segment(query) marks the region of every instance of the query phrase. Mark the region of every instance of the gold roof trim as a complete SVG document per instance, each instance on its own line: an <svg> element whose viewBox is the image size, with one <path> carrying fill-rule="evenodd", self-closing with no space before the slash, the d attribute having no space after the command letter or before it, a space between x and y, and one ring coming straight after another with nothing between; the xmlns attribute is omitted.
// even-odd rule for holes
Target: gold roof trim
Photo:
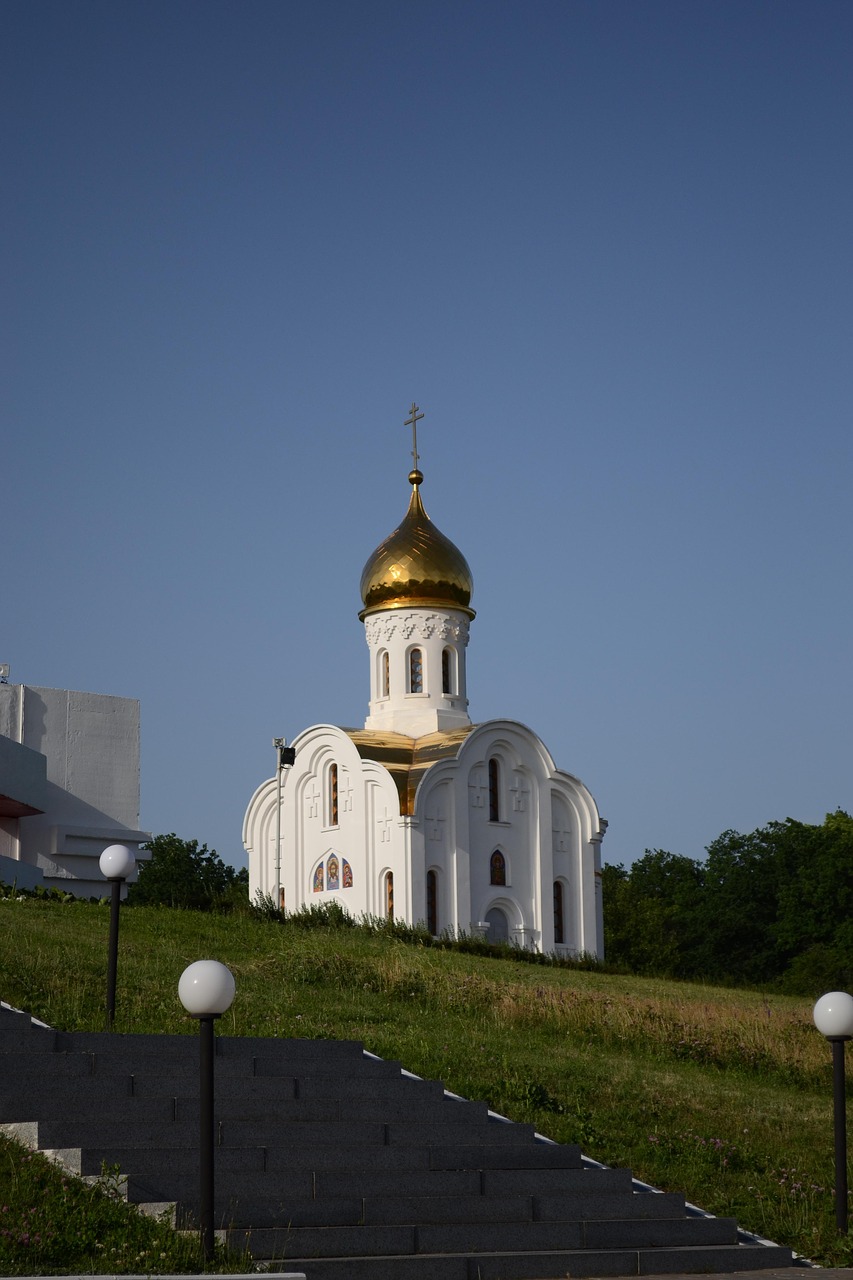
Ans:
<svg viewBox="0 0 853 1280"><path fill-rule="evenodd" d="M476 726L470 725L450 732L437 732L417 738L398 733L375 730L343 728L356 747L361 758L374 761L386 768L393 778L398 792L401 816L413 816L416 791L421 779L430 768L441 760L455 757L463 743Z"/></svg>

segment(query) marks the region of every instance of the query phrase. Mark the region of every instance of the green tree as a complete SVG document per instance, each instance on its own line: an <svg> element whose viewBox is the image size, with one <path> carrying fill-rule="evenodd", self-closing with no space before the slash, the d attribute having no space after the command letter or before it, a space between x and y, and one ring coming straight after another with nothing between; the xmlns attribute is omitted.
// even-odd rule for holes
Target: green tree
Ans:
<svg viewBox="0 0 853 1280"><path fill-rule="evenodd" d="M697 927L704 871L701 864L681 855L674 855L661 850L648 850L628 871L622 866L604 866L602 877L605 956L608 962L624 966L637 973L660 974L682 977L692 973L697 939L702 940Z"/></svg>
<svg viewBox="0 0 853 1280"><path fill-rule="evenodd" d="M796 993L814 995L853 984L853 817L839 809L818 826L790 819L772 822L748 834L727 830L708 846L705 864L659 850L649 851L631 867L605 867L603 874L605 952L609 961L639 972L753 985L776 983Z"/></svg>
<svg viewBox="0 0 853 1280"><path fill-rule="evenodd" d="M841 809L826 815L822 826L811 826L789 819L780 826L779 837L791 850L792 873L781 888L777 929L780 944L792 958L784 980L789 989L803 994L816 995L833 988L849 989L853 981L853 817Z"/></svg>
<svg viewBox="0 0 853 1280"><path fill-rule="evenodd" d="M172 833L154 837L142 847L151 853L150 859L139 864L138 881L129 887L127 902L132 905L160 905L201 909L213 906L227 907L248 896L248 873L246 869L238 870L225 864L215 850L208 850L206 843L200 847L197 840L186 841Z"/></svg>

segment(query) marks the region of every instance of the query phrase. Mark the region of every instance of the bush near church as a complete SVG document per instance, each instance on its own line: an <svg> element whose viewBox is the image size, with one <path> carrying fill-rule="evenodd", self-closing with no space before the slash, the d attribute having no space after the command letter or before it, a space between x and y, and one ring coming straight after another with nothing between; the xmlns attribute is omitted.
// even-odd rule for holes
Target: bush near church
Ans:
<svg viewBox="0 0 853 1280"><path fill-rule="evenodd" d="M171 833L154 837L142 847L151 853L150 860L139 863L138 881L129 887L127 900L130 905L162 905L203 910L212 906L227 909L248 900L248 871L244 868L239 870L224 863L216 851L208 849L206 844L199 846L197 840L184 840Z"/></svg>

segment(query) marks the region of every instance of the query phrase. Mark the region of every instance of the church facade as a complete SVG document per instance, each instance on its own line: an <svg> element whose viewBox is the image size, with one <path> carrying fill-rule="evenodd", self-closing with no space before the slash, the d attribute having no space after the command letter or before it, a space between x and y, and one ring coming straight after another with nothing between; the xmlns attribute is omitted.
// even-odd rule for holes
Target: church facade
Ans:
<svg viewBox="0 0 853 1280"><path fill-rule="evenodd" d="M578 778L558 768L541 740L526 725L505 719L473 724L468 715L466 664L474 581L464 556L430 521L422 504L416 445L411 498L405 519L369 558L360 580L370 672L369 711L363 729L321 725L304 730L291 745L292 760L257 789L245 815L243 837L249 860L250 893L269 895L289 909L335 900L352 915L395 916L412 923L424 922L434 935L450 928L548 953L603 955L600 846L606 826L589 791Z"/></svg>

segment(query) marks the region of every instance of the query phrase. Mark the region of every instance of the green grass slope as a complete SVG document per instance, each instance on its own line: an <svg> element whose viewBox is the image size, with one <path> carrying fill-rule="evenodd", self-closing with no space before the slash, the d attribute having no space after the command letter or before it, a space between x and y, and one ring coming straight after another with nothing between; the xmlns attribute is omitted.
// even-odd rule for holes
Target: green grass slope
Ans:
<svg viewBox="0 0 853 1280"><path fill-rule="evenodd" d="M741 1225L829 1265L850 1265L849 1243L835 1238L833 1199L831 1064L828 1046L812 1025L810 1002L788 997L531 965L428 948L356 929L302 928L245 914L221 915L140 906L122 911L116 1031L195 1033L176 996L182 968L198 958L218 958L233 970L237 983L237 999L218 1027L224 1034L350 1038L468 1097L475 1098L561 1142L580 1142L585 1154L609 1164L630 1166L637 1176L663 1189L680 1191L712 1213L736 1216ZM102 905L0 899L0 997L65 1030L102 1030L108 912Z"/></svg>

